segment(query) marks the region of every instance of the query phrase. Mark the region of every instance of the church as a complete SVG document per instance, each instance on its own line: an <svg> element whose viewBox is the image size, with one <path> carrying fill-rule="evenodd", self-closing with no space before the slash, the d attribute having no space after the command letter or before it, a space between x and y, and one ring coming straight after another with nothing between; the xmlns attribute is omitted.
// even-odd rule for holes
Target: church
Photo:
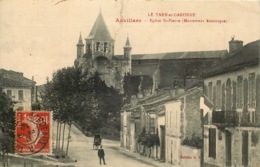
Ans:
<svg viewBox="0 0 260 167"><path fill-rule="evenodd" d="M76 67L79 67L87 71L91 75L97 71L100 77L109 87L113 87L119 90L122 90L122 82L124 75L131 72L131 48L130 43L127 37L126 43L124 47L124 55L115 56L114 51L115 40L112 38L103 18L101 12L100 12L88 36L85 40L85 46L80 35L79 40L77 46L77 57L74 63Z"/></svg>
<svg viewBox="0 0 260 167"><path fill-rule="evenodd" d="M201 51L171 52L163 53L141 54L131 54L132 47L127 36L126 42L123 48L123 55L115 55L114 51L115 41L111 36L101 12L100 12L89 34L86 38L84 45L81 35L80 35L77 47L77 57L74 63L76 67L79 67L86 71L90 75L97 72L102 80L110 87L114 87L122 92L123 88L123 79L126 74L131 74L131 76L147 76L151 78L153 82L152 90L150 90L150 94L157 90L161 89L178 87L189 88L201 81L201 75L204 70L219 62L224 57L228 54L228 50Z"/></svg>

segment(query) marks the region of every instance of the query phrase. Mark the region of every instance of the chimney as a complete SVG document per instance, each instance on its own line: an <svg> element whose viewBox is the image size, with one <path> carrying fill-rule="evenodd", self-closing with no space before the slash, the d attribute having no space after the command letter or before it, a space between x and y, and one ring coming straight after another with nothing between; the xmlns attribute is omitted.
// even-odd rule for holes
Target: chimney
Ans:
<svg viewBox="0 0 260 167"><path fill-rule="evenodd" d="M229 41L229 55L231 56L238 52L239 51L243 48L243 41L233 39L236 37L234 36L233 35L231 41Z"/></svg>

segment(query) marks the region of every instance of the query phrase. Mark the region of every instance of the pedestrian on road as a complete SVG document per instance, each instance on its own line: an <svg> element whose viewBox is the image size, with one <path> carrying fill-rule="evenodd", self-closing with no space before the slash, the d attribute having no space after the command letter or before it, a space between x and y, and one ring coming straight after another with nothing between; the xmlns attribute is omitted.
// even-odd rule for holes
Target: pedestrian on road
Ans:
<svg viewBox="0 0 260 167"><path fill-rule="evenodd" d="M102 144L98 150L98 155L100 162L100 166L101 164L101 159L103 159L103 164L106 165L105 160L105 153L103 149L102 148Z"/></svg>

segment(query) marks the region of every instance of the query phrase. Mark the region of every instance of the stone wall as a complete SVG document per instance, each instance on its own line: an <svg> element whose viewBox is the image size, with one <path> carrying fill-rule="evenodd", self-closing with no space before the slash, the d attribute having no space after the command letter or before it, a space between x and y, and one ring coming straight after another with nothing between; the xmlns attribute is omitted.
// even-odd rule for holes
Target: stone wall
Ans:
<svg viewBox="0 0 260 167"><path fill-rule="evenodd" d="M202 73L203 69L209 68L210 67L214 64L220 60L216 59L195 59L197 60L191 59L172 59L170 60L161 60L160 63L160 87L171 87L173 83L173 77L175 76L179 77L192 76L200 76Z"/></svg>
<svg viewBox="0 0 260 167"><path fill-rule="evenodd" d="M180 165L184 167L198 167L202 166L200 164L200 160L201 150L196 148L191 147L182 145L181 148L181 153L180 157L181 161Z"/></svg>
<svg viewBox="0 0 260 167"><path fill-rule="evenodd" d="M236 129L234 134L232 136L232 165L238 167L244 167L242 160L242 154L243 136L242 138L243 132L247 131L248 133L248 166L252 167L256 167L260 166L260 128L242 128L242 127ZM257 138L258 140L255 139Z"/></svg>
<svg viewBox="0 0 260 167"><path fill-rule="evenodd" d="M202 95L200 89L196 89L189 92L188 90L185 97L184 109L183 109L185 113L185 126L184 124L185 137L192 138L193 135L197 136L195 137L200 137L202 140L202 126L201 119L200 102L200 98Z"/></svg>
<svg viewBox="0 0 260 167"><path fill-rule="evenodd" d="M204 128L204 144L203 148L204 154L204 164L208 164L204 166L216 166L221 167L225 166L225 133L224 135L223 131L219 131L216 126L212 125L205 125ZM215 128L216 130L216 158L210 157L209 156L209 149L212 149L212 147L213 146L209 145L209 128ZM221 137L223 138L219 138L219 135L223 136Z"/></svg>

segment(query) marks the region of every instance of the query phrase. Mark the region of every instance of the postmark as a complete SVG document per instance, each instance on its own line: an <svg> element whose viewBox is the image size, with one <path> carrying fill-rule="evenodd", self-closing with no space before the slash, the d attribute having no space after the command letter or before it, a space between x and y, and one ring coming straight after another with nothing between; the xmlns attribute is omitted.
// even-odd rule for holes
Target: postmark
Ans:
<svg viewBox="0 0 260 167"><path fill-rule="evenodd" d="M51 112L45 111L16 111L16 118L15 137L16 141L15 143L15 147L16 153L21 154L37 154L35 153L44 154L51 154L51 125L52 123Z"/></svg>

